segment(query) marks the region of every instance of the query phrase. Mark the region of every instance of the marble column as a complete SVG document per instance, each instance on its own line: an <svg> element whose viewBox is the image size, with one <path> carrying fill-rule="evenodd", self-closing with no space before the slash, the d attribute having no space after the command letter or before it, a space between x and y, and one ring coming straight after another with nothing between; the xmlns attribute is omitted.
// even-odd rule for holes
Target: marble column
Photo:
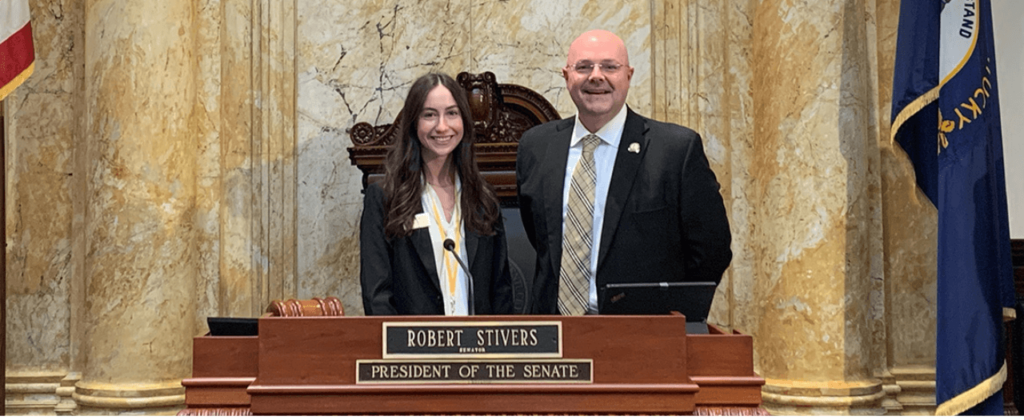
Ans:
<svg viewBox="0 0 1024 420"><path fill-rule="evenodd" d="M182 407L185 395L179 380L190 375L191 339L194 333L196 274L197 270L195 214L196 198L196 137L191 117L196 99L196 60L193 51L195 5L189 0L171 0L159 2L92 0L85 2L85 110L88 161L86 209L85 318L85 367L72 395L82 414L172 414Z"/></svg>
<svg viewBox="0 0 1024 420"><path fill-rule="evenodd" d="M754 147L750 163L751 243L754 265L757 326L753 333L761 375L767 380L762 392L764 407L774 414L882 414L883 388L876 374L884 364L884 354L873 331L884 305L881 279L878 151L873 89L868 65L867 0L829 0L809 2L763 1L757 5L753 19L753 59Z"/></svg>
<svg viewBox="0 0 1024 420"><path fill-rule="evenodd" d="M881 142L883 214L885 258L887 355L888 373L884 378L885 386L893 401L888 409L890 414L917 415L933 415L935 410L935 381L937 265L937 210L916 184L913 167L905 152L889 140L889 121L891 97L891 81L881 82L880 103L884 105L880 120L886 138ZM880 76L893 74L899 11L899 0L877 0L878 39L892 42L878 42L878 72Z"/></svg>
<svg viewBox="0 0 1024 420"><path fill-rule="evenodd" d="M78 344L74 333L77 290L74 243L76 175L74 145L81 131L77 129L76 96L83 72L73 59L81 56L81 14L77 8L61 0L34 0L29 2L33 15L32 21L36 67L32 76L3 101L6 161L6 278L7 284L5 397L6 415L53 415L62 411L61 399L55 392L63 386L70 370L74 370Z"/></svg>

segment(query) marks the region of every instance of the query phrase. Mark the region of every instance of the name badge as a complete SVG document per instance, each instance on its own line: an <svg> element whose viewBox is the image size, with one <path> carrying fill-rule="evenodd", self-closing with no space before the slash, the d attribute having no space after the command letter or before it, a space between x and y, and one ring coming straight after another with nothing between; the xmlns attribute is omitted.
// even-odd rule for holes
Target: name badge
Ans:
<svg viewBox="0 0 1024 420"><path fill-rule="evenodd" d="M428 217L426 213L422 213L415 215L413 223L412 229L416 229L425 228L429 226L429 221Z"/></svg>

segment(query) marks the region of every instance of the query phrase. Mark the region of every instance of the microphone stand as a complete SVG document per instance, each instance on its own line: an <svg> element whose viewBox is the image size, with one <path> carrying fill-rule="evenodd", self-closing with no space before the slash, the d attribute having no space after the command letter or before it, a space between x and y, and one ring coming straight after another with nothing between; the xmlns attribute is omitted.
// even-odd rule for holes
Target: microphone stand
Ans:
<svg viewBox="0 0 1024 420"><path fill-rule="evenodd" d="M468 268L468 267L460 257L458 253L454 251L455 245L454 241L451 239L446 239L443 244L443 248L453 254L458 263L467 275L468 285L468 315L472 316L475 315L475 307L474 284L473 278Z"/></svg>

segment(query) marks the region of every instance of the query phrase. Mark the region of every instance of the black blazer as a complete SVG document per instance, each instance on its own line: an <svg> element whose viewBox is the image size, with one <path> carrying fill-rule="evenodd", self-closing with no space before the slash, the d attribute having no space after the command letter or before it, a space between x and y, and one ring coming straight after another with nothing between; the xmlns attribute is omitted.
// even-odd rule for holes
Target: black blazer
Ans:
<svg viewBox="0 0 1024 420"><path fill-rule="evenodd" d="M648 119L628 110L613 170L605 209L596 276L598 290L608 283L642 282L719 281L731 260L731 234L719 185L705 155L700 136L689 128ZM558 284L562 250L562 196L569 145L575 120L569 118L540 125L524 133L519 143L516 170L520 209L526 233L537 252L537 259L532 313L557 314ZM639 147L638 153L628 151L634 143Z"/></svg>
<svg viewBox="0 0 1024 420"><path fill-rule="evenodd" d="M384 193L380 185L372 184L366 188L360 230L360 273L364 311L366 315L444 315L441 284L438 277L434 260L434 252L445 252L439 245L435 251L427 228L414 229L409 236L388 240L384 233ZM507 258L507 248L503 220L499 217L494 227L496 234L482 237L466 228L465 244L468 258L467 264L473 277L475 308L477 314L512 314L513 307L511 283Z"/></svg>

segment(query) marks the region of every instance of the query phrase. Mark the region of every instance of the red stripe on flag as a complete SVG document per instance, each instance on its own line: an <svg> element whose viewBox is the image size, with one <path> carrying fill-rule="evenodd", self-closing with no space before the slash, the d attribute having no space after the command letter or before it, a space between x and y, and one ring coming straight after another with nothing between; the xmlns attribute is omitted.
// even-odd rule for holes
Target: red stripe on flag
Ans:
<svg viewBox="0 0 1024 420"><path fill-rule="evenodd" d="M25 23L27 24L0 44L0 88L4 87L18 76L34 62L34 53L31 27L31 23Z"/></svg>

